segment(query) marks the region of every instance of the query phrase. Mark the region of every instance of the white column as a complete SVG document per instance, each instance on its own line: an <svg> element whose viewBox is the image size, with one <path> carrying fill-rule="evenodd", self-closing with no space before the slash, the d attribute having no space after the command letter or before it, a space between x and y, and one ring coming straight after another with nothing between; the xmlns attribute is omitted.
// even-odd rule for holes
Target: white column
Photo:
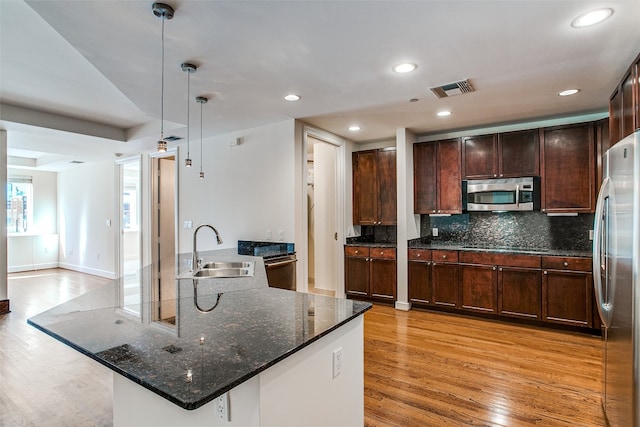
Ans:
<svg viewBox="0 0 640 427"><path fill-rule="evenodd" d="M409 310L411 306L408 300L408 240L420 237L420 216L413 213L414 200L413 195L413 144L417 138L405 128L401 128L396 131L397 189L397 216L398 220L397 227L397 300L394 308L401 310Z"/></svg>
<svg viewBox="0 0 640 427"><path fill-rule="evenodd" d="M6 300L6 307L8 310L7 267L7 241L6 218L6 208L2 208L0 211L0 262L0 314L2 314L4 305L2 302ZM6 204L7 194L6 196L7 173L7 134L5 130L0 130L0 189L1 187L0 195L2 203Z"/></svg>

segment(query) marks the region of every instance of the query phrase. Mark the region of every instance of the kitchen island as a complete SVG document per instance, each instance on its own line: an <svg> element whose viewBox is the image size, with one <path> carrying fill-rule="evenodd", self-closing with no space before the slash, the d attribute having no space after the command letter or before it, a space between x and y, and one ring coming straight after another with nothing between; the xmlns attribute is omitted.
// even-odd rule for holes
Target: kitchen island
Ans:
<svg viewBox="0 0 640 427"><path fill-rule="evenodd" d="M303 425L362 426L364 421L363 370L363 313L371 307L368 303L300 293L268 287L261 258L237 255L225 250L208 252L207 257L218 260L255 261L254 277L239 278L175 279L177 299L168 301L152 297L152 265L141 272L141 303L132 308L120 304L124 281L120 279L29 319L30 324L114 371L114 426L152 425L271 426ZM175 305L175 319L160 321L154 316L161 303Z"/></svg>

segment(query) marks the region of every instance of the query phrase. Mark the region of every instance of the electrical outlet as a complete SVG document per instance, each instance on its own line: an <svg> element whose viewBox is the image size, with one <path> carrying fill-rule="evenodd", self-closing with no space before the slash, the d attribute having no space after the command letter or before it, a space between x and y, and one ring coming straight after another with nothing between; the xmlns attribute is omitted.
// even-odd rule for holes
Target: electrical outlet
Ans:
<svg viewBox="0 0 640 427"><path fill-rule="evenodd" d="M434 237L438 237L438 228L432 228L432 236Z"/></svg>
<svg viewBox="0 0 640 427"><path fill-rule="evenodd" d="M190 258L186 259L184 259L184 266L190 269L191 269L192 265L192 259Z"/></svg>
<svg viewBox="0 0 640 427"><path fill-rule="evenodd" d="M333 377L334 379L340 375L342 371L342 350L343 349L339 348L333 351Z"/></svg>
<svg viewBox="0 0 640 427"><path fill-rule="evenodd" d="M589 240L593 240L594 238L594 230L589 230Z"/></svg>
<svg viewBox="0 0 640 427"><path fill-rule="evenodd" d="M266 240L271 240L272 238L272 233L270 229L266 230L265 236Z"/></svg>
<svg viewBox="0 0 640 427"><path fill-rule="evenodd" d="M193 225L192 221L188 220L186 220L185 222L184 220L183 228L186 229L190 229L194 226Z"/></svg>
<svg viewBox="0 0 640 427"><path fill-rule="evenodd" d="M216 399L216 413L218 418L223 421L231 421L230 417L229 404L229 393L225 393Z"/></svg>

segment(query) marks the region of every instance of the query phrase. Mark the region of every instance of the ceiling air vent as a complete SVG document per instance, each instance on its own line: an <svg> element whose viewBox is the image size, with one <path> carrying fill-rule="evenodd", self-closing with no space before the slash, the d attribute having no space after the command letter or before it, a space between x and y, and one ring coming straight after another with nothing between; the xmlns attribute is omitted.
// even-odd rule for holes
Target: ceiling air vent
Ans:
<svg viewBox="0 0 640 427"><path fill-rule="evenodd" d="M163 139L168 142L172 142L177 141L183 139L182 137L174 136L169 136Z"/></svg>
<svg viewBox="0 0 640 427"><path fill-rule="evenodd" d="M430 90L439 98L449 97L475 91L467 79L464 80L439 86L430 88Z"/></svg>

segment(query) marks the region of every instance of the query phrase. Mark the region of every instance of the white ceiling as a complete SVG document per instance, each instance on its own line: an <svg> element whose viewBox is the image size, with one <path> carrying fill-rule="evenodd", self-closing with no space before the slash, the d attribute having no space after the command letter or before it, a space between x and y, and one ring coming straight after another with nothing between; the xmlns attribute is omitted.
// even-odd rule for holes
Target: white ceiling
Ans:
<svg viewBox="0 0 640 427"><path fill-rule="evenodd" d="M185 60L199 66L191 78L191 130L199 129L199 105L193 100L198 94L213 98L203 108L205 138L292 118L296 118L357 142L393 138L397 128L407 128L421 135L455 130L608 111L608 96L640 49L640 0L487 1L169 1L176 11L174 19L165 21L165 135L186 136L187 74L179 68ZM0 72L1 128L7 129L10 161L22 156L42 170L61 170L72 160L90 161L153 149L159 136L160 100L161 21L151 13L152 1L0 0ZM576 30L569 23L580 13L604 6L614 8L614 15L602 25ZM438 100L428 88L466 78L476 92ZM404 75L393 73L391 66L404 60L418 64L417 71ZM582 89L578 96L558 97L557 91L574 87ZM291 91L303 98L293 103L282 100ZM445 119L434 116L442 108L454 113ZM356 134L346 129L351 123L362 126Z"/></svg>

